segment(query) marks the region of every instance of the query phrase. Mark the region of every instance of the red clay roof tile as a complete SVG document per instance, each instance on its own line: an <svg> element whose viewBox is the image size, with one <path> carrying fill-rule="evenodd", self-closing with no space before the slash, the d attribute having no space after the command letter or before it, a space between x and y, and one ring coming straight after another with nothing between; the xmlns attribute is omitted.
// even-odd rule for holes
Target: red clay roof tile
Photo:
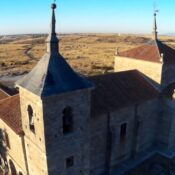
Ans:
<svg viewBox="0 0 175 175"><path fill-rule="evenodd" d="M23 133L22 128L21 114L20 109L20 104L19 95L14 95L16 96L12 96L0 101L0 118L10 127L18 134L22 134Z"/></svg>
<svg viewBox="0 0 175 175"><path fill-rule="evenodd" d="M160 59L162 54L163 54L163 59L166 63L170 63L175 62L175 50L172 48L168 46L161 42L162 41L156 40L158 41L153 41L151 42L133 49L122 52L119 53L119 56L126 57L134 59L143 60L145 61L156 62L160 63Z"/></svg>
<svg viewBox="0 0 175 175"><path fill-rule="evenodd" d="M140 103L150 99L156 98L158 96L158 92L141 74L136 70L130 70L132 71L127 71L102 75L90 77L89 79L96 85L96 89L93 91L92 96L92 113L96 115L96 114L103 113L109 111L114 111L121 108L133 105L137 103Z"/></svg>
<svg viewBox="0 0 175 175"><path fill-rule="evenodd" d="M1 89L0 90L0 100L2 100L9 97L9 95Z"/></svg>

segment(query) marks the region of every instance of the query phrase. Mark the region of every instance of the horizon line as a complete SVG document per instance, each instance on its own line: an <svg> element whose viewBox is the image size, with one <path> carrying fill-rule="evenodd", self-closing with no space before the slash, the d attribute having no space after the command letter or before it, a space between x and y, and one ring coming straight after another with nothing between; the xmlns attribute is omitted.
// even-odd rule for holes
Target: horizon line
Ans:
<svg viewBox="0 0 175 175"><path fill-rule="evenodd" d="M81 35L81 34L85 35L88 34L86 35L91 34L110 34L125 35L152 35L152 33L134 33L118 32L58 32L57 35L70 35L77 34ZM13 36L28 35L48 35L48 33L39 33L35 32L37 33L22 33L12 34L14 33L10 34L0 34L0 36ZM174 33L159 33L159 36L170 36L175 35L175 31Z"/></svg>

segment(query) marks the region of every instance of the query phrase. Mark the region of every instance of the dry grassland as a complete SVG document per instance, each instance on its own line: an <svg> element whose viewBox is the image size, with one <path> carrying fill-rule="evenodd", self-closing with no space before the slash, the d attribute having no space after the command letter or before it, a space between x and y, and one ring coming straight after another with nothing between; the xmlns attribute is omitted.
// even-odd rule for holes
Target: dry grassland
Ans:
<svg viewBox="0 0 175 175"><path fill-rule="evenodd" d="M60 52L72 66L75 70L82 74L89 75L99 74L113 71L113 63L117 47L121 51L136 47L150 40L150 36L135 36L123 35L119 36L116 34L72 34L70 35L60 35ZM24 36L19 36L16 38L0 40L0 77L5 76L11 76L22 75L30 71L36 64L45 52L46 47L45 42L46 36L34 35L26 35ZM162 37L163 40L174 47L175 47L175 37Z"/></svg>

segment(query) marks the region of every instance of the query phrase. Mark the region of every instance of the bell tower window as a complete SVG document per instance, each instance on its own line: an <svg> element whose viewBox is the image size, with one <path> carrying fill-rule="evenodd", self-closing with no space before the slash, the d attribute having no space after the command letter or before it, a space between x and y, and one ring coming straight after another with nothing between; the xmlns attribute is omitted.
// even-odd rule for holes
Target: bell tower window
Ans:
<svg viewBox="0 0 175 175"><path fill-rule="evenodd" d="M33 111L32 107L29 105L28 107L28 111L29 123L29 127L32 132L35 132L34 120Z"/></svg>
<svg viewBox="0 0 175 175"><path fill-rule="evenodd" d="M63 133L66 134L73 132L73 117L72 108L70 107L66 107L63 111Z"/></svg>
<svg viewBox="0 0 175 175"><path fill-rule="evenodd" d="M70 168L70 167L74 166L74 157L72 156L66 159L66 168Z"/></svg>
<svg viewBox="0 0 175 175"><path fill-rule="evenodd" d="M126 134L127 130L127 125L128 124L124 123L120 126L120 141L121 143L125 142L126 136L127 132Z"/></svg>

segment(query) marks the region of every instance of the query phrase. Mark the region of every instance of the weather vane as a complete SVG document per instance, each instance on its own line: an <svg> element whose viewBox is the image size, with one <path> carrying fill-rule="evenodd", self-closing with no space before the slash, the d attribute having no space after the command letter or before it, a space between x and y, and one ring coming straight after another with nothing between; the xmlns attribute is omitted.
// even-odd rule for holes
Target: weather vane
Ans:
<svg viewBox="0 0 175 175"><path fill-rule="evenodd" d="M157 8L157 4L155 0L154 5L154 14L156 15L159 11Z"/></svg>

